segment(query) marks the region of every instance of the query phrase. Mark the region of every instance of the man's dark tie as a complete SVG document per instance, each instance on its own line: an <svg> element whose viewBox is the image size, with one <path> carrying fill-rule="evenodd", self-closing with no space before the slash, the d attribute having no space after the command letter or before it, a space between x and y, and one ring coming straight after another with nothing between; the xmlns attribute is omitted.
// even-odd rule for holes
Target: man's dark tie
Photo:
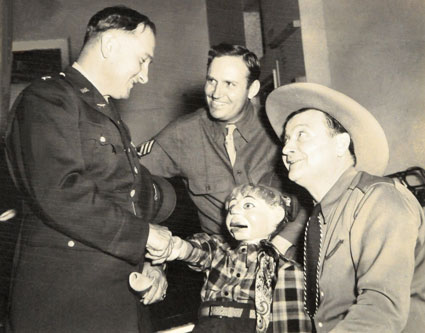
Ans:
<svg viewBox="0 0 425 333"><path fill-rule="evenodd" d="M319 278L320 264L319 260L322 240L322 233L320 219L321 207L319 203L314 208L311 216L307 224L304 242L304 277L305 281L304 292L304 304L307 314L312 318L315 316L319 302Z"/></svg>

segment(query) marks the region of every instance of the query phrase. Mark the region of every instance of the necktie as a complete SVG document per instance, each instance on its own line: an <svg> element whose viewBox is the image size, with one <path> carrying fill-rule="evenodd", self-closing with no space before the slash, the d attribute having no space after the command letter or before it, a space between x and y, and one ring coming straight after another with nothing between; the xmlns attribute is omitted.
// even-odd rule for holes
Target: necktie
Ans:
<svg viewBox="0 0 425 333"><path fill-rule="evenodd" d="M233 133L236 128L237 127L233 124L228 124L227 126L226 124L227 134L225 138L225 145L232 167L233 167L235 162L236 156L236 152L233 137Z"/></svg>
<svg viewBox="0 0 425 333"><path fill-rule="evenodd" d="M266 332L271 320L271 312L273 293L273 289L277 278L276 269L279 256L276 250L267 241L263 240L260 245L259 252L257 259L257 269L255 281L255 297L256 319L256 333L261 333Z"/></svg>
<svg viewBox="0 0 425 333"><path fill-rule="evenodd" d="M319 302L319 284L320 260L319 262L322 238L322 233L320 219L321 208L320 204L316 204L306 227L304 242L304 277L305 281L304 292L304 306L307 313L312 319L315 316Z"/></svg>

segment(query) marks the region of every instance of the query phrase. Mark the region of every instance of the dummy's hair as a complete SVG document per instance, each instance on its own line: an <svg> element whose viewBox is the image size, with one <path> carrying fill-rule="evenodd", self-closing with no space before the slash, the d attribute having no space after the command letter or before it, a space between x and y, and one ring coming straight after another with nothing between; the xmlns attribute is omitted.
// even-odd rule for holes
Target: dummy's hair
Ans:
<svg viewBox="0 0 425 333"><path fill-rule="evenodd" d="M229 206L230 201L234 199L239 195L244 196L251 195L261 199L265 201L268 205L278 207L278 206L282 207L285 211L285 221L293 221L298 213L298 203L296 198L289 195L281 192L274 188L268 186L262 185L255 185L250 183L246 184L240 185L234 188L229 196L227 197L225 205L227 211Z"/></svg>
<svg viewBox="0 0 425 333"><path fill-rule="evenodd" d="M155 35L156 33L156 28L154 23L146 16L132 9L125 6L114 6L105 8L94 15L90 19L86 29L86 33L84 39L84 45L88 42L107 30L116 29L130 32L135 30L138 26L140 24L150 28Z"/></svg>

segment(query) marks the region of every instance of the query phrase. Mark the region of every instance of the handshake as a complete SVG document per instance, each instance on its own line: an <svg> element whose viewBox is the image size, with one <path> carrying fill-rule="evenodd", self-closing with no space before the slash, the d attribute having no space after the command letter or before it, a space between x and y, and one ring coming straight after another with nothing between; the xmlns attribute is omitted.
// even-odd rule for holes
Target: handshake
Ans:
<svg viewBox="0 0 425 333"><path fill-rule="evenodd" d="M189 242L182 240L180 237L174 236L171 233L167 228L156 225L151 225L148 239L146 248L147 252L145 256L153 261L151 263L155 265L164 263L166 261L172 261L178 259L185 259L192 249L192 247Z"/></svg>
<svg viewBox="0 0 425 333"><path fill-rule="evenodd" d="M166 294L167 285L164 273L160 264L166 261L172 261L178 259L184 259L190 254L192 247L190 243L185 241L178 237L172 235L168 228L153 224L150 224L149 234L146 246L146 253L145 257L152 260L152 265L146 261L142 273L136 272L132 272L129 277L129 282L130 286L140 297L144 304L149 304L164 299Z"/></svg>

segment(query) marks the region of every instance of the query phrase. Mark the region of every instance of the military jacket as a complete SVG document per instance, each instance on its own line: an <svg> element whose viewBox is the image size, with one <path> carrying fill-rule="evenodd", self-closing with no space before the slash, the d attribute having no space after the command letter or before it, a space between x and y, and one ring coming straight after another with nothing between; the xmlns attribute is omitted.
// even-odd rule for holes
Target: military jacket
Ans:
<svg viewBox="0 0 425 333"><path fill-rule="evenodd" d="M9 159L17 185L24 197L26 210L23 218L20 245L15 267L11 299L10 324L17 331L133 332L142 327L148 332L148 324L137 323L140 313L146 311L127 288L128 274L143 265L144 252L149 230L149 222L153 216L154 193L150 173L138 163L137 154L131 142L129 132L113 105L113 101L107 102L94 86L76 69L69 68L57 77L45 77L33 83L21 93L14 105L6 140Z"/></svg>

